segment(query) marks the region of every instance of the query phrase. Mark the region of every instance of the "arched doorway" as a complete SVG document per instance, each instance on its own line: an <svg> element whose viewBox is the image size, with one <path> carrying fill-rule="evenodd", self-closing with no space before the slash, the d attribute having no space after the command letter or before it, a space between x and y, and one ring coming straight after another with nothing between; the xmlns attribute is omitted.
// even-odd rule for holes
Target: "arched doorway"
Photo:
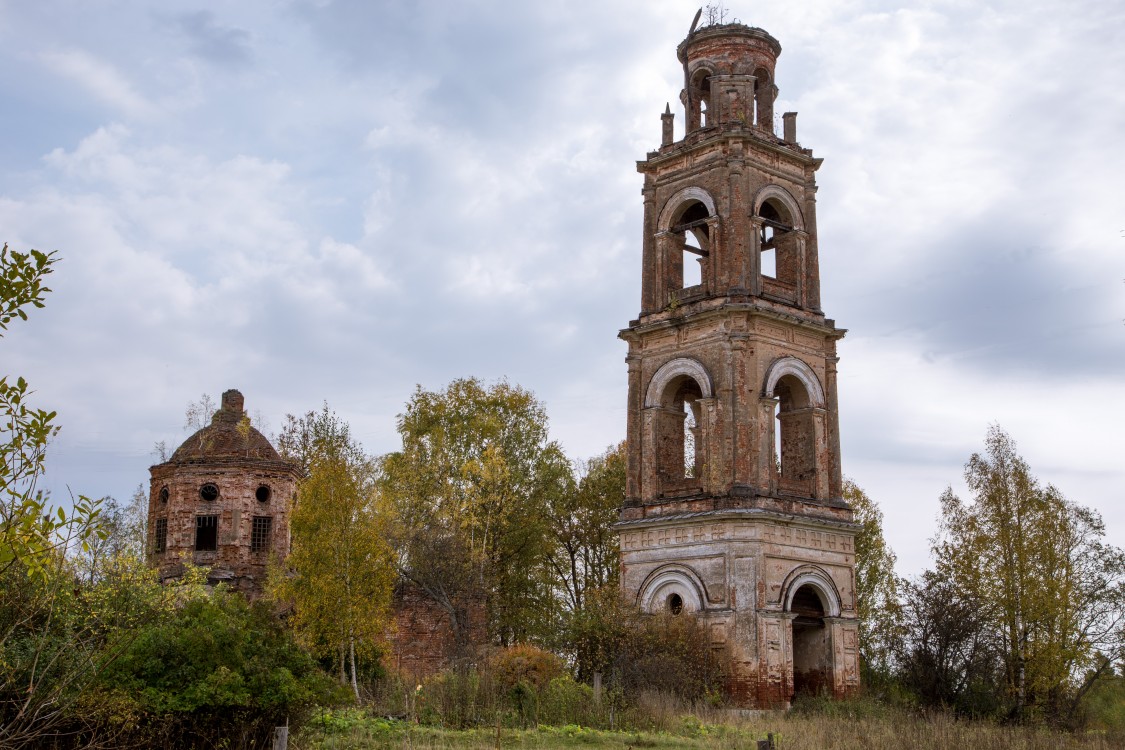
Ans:
<svg viewBox="0 0 1125 750"><path fill-rule="evenodd" d="M826 613L824 603L817 588L811 584L805 584L796 589L788 610L795 616L792 621L793 667L793 695L815 695L826 690L831 690L832 662L830 632L825 620Z"/></svg>

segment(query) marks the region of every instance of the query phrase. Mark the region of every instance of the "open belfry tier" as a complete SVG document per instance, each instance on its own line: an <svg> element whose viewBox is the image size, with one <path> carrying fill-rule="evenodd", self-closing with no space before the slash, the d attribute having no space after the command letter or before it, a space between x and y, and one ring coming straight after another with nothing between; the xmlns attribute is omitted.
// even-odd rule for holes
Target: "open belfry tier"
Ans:
<svg viewBox="0 0 1125 750"><path fill-rule="evenodd" d="M846 333L821 311L814 174L822 162L796 141L796 113L784 113L781 138L774 133L775 68L781 45L764 30L736 23L694 28L676 50L684 73L685 135L676 141L670 107L662 115L662 145L637 165L645 180L641 313L620 335L628 344L628 460L626 497L619 523L623 589L647 610L689 613L705 622L734 704L749 708L786 707L799 692L845 695L859 686L853 513L842 497L835 344Z"/></svg>

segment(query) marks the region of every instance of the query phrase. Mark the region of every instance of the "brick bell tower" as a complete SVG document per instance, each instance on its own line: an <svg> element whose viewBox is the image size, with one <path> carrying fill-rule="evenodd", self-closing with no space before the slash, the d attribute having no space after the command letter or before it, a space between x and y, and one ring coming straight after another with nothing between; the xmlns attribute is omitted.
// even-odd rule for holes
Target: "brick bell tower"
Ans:
<svg viewBox="0 0 1125 750"><path fill-rule="evenodd" d="M661 146L637 165L645 180L641 313L619 336L628 343L627 494L619 524L623 590L646 610L690 613L706 623L713 649L725 670L731 703L748 708L785 708L796 694L826 691L841 697L859 686L852 510L842 499L835 343L845 335L821 310L815 206L815 173L822 162L796 141L796 113L783 114L783 137L774 134L775 67L781 44L764 30L736 23L694 27L676 51L684 72L685 135L675 141L671 109L665 108Z"/></svg>

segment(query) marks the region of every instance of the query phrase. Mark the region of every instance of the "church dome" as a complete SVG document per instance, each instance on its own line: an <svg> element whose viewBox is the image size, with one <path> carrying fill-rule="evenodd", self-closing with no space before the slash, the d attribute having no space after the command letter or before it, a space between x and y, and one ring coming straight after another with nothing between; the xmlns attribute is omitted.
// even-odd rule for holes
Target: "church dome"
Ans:
<svg viewBox="0 0 1125 750"><path fill-rule="evenodd" d="M280 456L265 436L252 426L243 409L244 399L240 391L231 389L222 394L221 408L213 415L211 424L191 435L171 456L169 463L183 463L209 461L220 459L280 460Z"/></svg>

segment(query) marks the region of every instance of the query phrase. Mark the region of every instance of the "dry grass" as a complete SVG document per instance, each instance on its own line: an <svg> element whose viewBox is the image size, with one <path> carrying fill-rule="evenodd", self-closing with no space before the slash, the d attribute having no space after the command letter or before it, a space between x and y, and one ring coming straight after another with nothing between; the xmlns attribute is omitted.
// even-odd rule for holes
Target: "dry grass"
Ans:
<svg viewBox="0 0 1125 750"><path fill-rule="evenodd" d="M741 717L715 711L662 717L657 723L664 725L652 731L608 731L569 726L526 730L500 729L499 747L550 750L581 748L623 750L627 748L671 748L687 750L756 750L758 740L774 732L779 750L962 750L1108 750L1125 747L1125 738L1096 734L1079 735L955 720L945 715L922 717L887 711L885 715L872 717L773 715ZM498 732L493 728L454 731L405 723L356 718L348 727L335 727L336 731L310 730L295 738L291 745L296 750L363 750L369 748L401 748L413 750L491 750L498 747Z"/></svg>

